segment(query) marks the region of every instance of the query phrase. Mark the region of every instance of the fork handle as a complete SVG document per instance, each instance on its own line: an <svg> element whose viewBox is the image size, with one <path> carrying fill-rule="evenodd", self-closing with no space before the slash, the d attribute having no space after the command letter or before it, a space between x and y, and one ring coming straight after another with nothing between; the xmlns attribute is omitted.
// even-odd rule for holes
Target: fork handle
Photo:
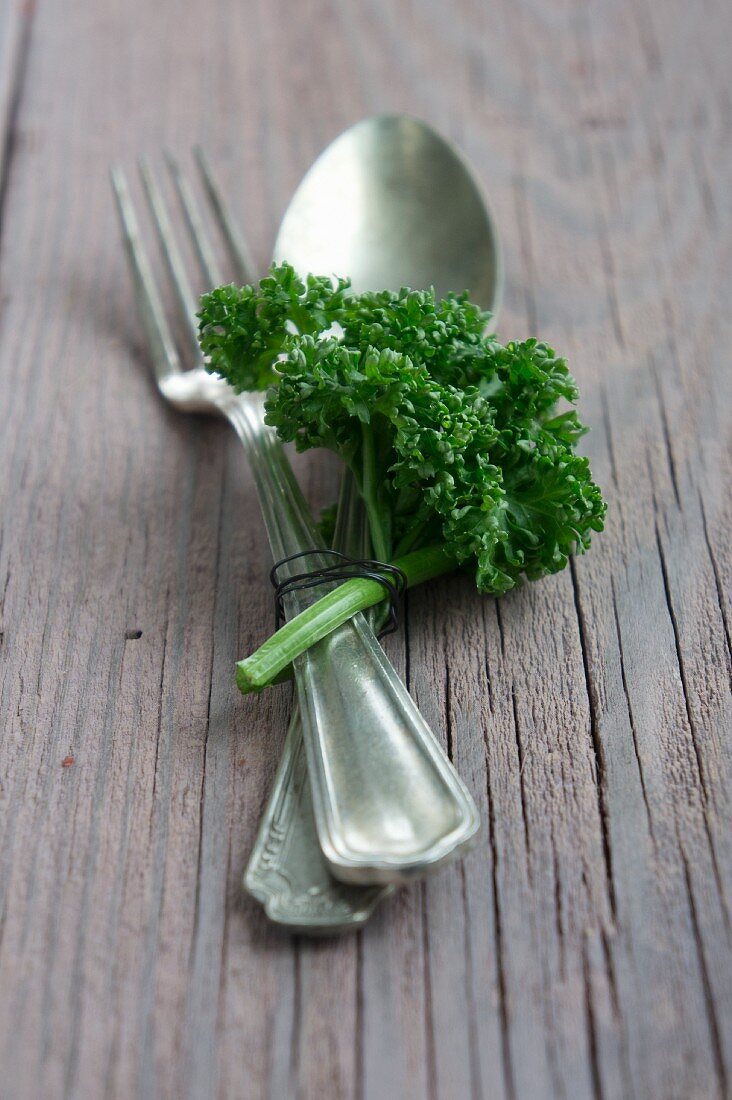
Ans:
<svg viewBox="0 0 732 1100"><path fill-rule="evenodd" d="M433 869L465 848L479 826L477 811L468 792L384 654L365 618L359 614L295 659L294 667L318 838L331 872L341 881L365 884L398 882ZM273 555L277 559L322 546L288 460L274 431L264 423L262 398L224 396L219 404L247 450ZM300 611L315 597L305 590L286 597L285 610L288 618Z"/></svg>

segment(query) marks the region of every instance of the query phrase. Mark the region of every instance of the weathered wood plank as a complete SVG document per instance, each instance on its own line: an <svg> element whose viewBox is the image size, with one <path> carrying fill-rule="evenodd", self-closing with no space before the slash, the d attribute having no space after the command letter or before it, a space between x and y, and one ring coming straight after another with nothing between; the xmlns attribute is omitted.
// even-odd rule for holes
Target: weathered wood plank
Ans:
<svg viewBox="0 0 732 1100"><path fill-rule="evenodd" d="M0 576L3 662L0 671L0 967L3 1088L9 1096L478 1097L722 1097L732 1074L730 702L729 294L732 289L729 38L732 13L720 0L701 16L689 5L621 1L439 5L228 2L205 13L194 3L42 3L36 13L9 0L0 7L0 126L4 141L0 330ZM286 722L288 689L243 701L232 688L231 664L269 628L265 546L244 461L219 425L187 422L162 409L146 378L140 339L108 193L106 164L168 145L183 154L196 139L206 144L242 216L262 266L291 189L321 146L358 116L385 109L419 113L460 143L488 186L506 250L507 292L501 334L541 333L570 354L592 432L585 445L610 502L607 531L571 571L499 601L476 601L466 580L454 577L411 596L407 629L388 649L476 796L484 823L479 843L464 864L390 900L358 938L314 944L277 935L238 887ZM313 456L300 466L314 501L333 493L333 464Z"/></svg>

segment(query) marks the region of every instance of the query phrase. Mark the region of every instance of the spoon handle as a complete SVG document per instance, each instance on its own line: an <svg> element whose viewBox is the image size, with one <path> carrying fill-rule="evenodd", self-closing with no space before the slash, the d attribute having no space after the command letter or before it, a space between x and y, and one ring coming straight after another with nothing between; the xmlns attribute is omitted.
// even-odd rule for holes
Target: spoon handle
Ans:
<svg viewBox="0 0 732 1100"><path fill-rule="evenodd" d="M331 875L318 841L298 705L295 701L293 715L267 806L262 817L244 877L244 887L263 904L269 919L290 930L312 934L343 933L356 930L366 922L381 899L391 892L392 887L349 886L340 882ZM342 478L333 546L335 550L356 557L369 554L369 541L366 536L365 514L351 475Z"/></svg>
<svg viewBox="0 0 732 1100"><path fill-rule="evenodd" d="M269 918L292 931L329 934L356 930L366 922L379 902L393 888L353 886L340 882L331 875L319 844L316 830L299 713L296 706L290 725L272 790L244 876L244 884L249 893L262 903Z"/></svg>
<svg viewBox="0 0 732 1100"><path fill-rule="evenodd" d="M399 882L431 870L463 850L475 833L479 823L475 804L384 654L366 620L360 614L295 659L294 668L318 839L330 872L341 881L369 885ZM264 424L262 399L246 395L222 397L220 407L236 430L248 454L273 555L276 559L322 546L287 458L273 430ZM314 593L300 592L287 596L285 610L288 617L303 609Z"/></svg>

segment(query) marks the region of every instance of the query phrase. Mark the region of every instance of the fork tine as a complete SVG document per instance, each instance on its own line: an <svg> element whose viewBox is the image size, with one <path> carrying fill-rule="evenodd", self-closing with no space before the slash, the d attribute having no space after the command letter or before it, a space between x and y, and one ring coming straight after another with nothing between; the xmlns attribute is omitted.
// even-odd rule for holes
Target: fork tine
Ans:
<svg viewBox="0 0 732 1100"><path fill-rule="evenodd" d="M200 208L186 176L183 173L177 161L170 153L166 152L165 157L204 276L210 288L220 285L224 280L215 257L209 236L205 227Z"/></svg>
<svg viewBox="0 0 732 1100"><path fill-rule="evenodd" d="M193 340L194 347L198 351L198 326L196 315L198 303L187 275L185 265L175 239L165 203L152 171L146 161L140 161L139 168L150 211L158 236L161 248L185 321Z"/></svg>
<svg viewBox="0 0 732 1100"><path fill-rule="evenodd" d="M229 253L230 259L237 277L243 283L254 283L257 268L247 241L241 230L232 219L222 198L220 190L214 179L208 160L201 147L196 146L193 152L202 180L206 192Z"/></svg>
<svg viewBox="0 0 732 1100"><path fill-rule="evenodd" d="M120 167L114 167L111 172L111 179L122 231L123 239L133 279L156 376L161 380L170 374L180 372L181 365L153 276L148 256L143 244L126 176Z"/></svg>

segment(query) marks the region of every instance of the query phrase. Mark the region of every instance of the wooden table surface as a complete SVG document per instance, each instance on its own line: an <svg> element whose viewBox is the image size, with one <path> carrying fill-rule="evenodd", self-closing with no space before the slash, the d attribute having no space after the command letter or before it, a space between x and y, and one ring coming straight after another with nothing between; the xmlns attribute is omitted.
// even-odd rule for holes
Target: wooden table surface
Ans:
<svg viewBox="0 0 732 1100"><path fill-rule="evenodd" d="M0 0L0 695L0 1094L4 1100L68 1097L414 1099L721 1098L732 1083L732 832L730 828L730 372L732 273L732 8L727 0L458 0L317 0L298 4L277 0ZM410 595L407 626L387 648L429 721L446 740L483 816L480 842L466 861L392 897L359 936L315 943L277 933L241 889L242 874L276 764L292 696L286 686L246 700L235 689L232 665L271 628L268 553L250 478L234 435L215 422L182 418L165 409L151 386L110 195L107 165L168 147L187 160L193 143L205 145L263 267L292 189L319 149L355 119L389 109L423 116L462 148L490 195L505 250L507 292L497 331L504 339L538 333L568 356L581 388L587 452L609 502L607 530L569 570L499 600L477 598L468 579L449 578ZM298 464L314 504L333 495L334 462L319 454Z"/></svg>

